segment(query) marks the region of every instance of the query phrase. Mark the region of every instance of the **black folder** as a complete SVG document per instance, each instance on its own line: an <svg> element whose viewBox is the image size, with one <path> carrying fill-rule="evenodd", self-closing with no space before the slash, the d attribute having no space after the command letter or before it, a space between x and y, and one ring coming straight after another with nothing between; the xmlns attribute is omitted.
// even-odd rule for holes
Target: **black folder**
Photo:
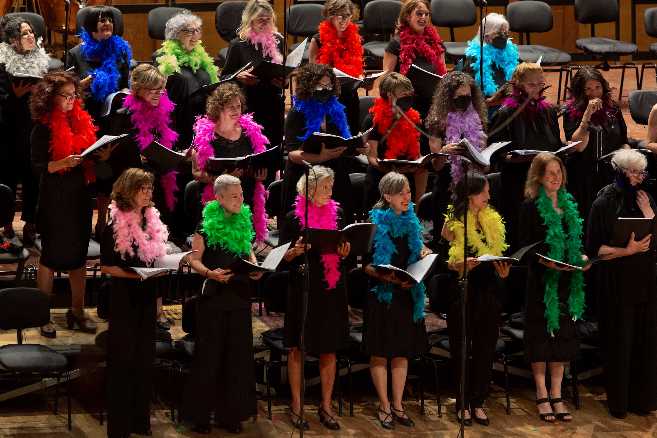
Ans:
<svg viewBox="0 0 657 438"><path fill-rule="evenodd" d="M142 155L147 159L149 164L159 173L167 173L173 170L177 170L180 165L186 158L185 154L173 150L166 147L156 141L154 141L142 151Z"/></svg>
<svg viewBox="0 0 657 438"><path fill-rule="evenodd" d="M243 169L251 168L252 169L267 169L271 171L279 168L281 157L280 144L262 152L245 156L228 158L211 158L206 162L205 171L212 174L218 175L227 171L231 171L238 168Z"/></svg>
<svg viewBox="0 0 657 438"><path fill-rule="evenodd" d="M376 225L371 223L355 223L347 226L341 230L327 230L310 228L308 231L308 242L311 246L312 250L317 251L321 254L330 253L336 253L339 245L346 241L350 242L351 248L350 255L364 255L370 252L376 229Z"/></svg>

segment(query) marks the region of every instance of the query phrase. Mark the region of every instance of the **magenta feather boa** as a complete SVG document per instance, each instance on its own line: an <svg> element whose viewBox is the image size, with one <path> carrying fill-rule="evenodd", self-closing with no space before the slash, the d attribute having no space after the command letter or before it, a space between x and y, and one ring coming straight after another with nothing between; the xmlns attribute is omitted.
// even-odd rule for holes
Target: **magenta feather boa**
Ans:
<svg viewBox="0 0 657 438"><path fill-rule="evenodd" d="M340 204L335 201L331 200L326 205L319 207L310 202L308 208L308 216L309 228L332 230L337 229L337 210ZM324 268L324 276L329 289L334 289L339 281L341 275L340 270L340 258L338 254L322 254L321 258ZM298 219L301 225L301 229L306 228L305 219L305 210L306 198L298 194L295 201L295 215Z"/></svg>
<svg viewBox="0 0 657 438"><path fill-rule="evenodd" d="M447 118L445 137L446 144L457 143L463 138L468 139L472 145L481 151L486 147L487 137L483 130L482 124L479 113L475 109L471 103L465 112L457 111L449 112ZM456 184L460 180L463 174L463 167L459 156L450 155L452 183Z"/></svg>
<svg viewBox="0 0 657 438"><path fill-rule="evenodd" d="M126 97L123 104L125 108L129 109L131 113L131 120L137 131L135 138L141 152L155 140L167 148L171 149L178 137L178 134L170 128L171 122L171 114L176 105L168 98L167 94L165 91L161 96L159 105L155 107L131 94ZM176 202L176 193L178 189L176 178L177 176L177 171L170 171L160 177L160 183L164 192L166 205L169 212L174 210ZM157 132L158 138L154 137Z"/></svg>
<svg viewBox="0 0 657 438"><path fill-rule="evenodd" d="M159 211L153 207L146 208L143 216L146 221L146 228L142 229L142 216L139 212L134 210L127 212L121 211L113 200L109 207L115 242L115 249L125 260L126 256L134 257L136 247L136 256L147 265L151 265L157 258L166 255L166 244L168 237L168 230L165 224L161 223Z"/></svg>
<svg viewBox="0 0 657 438"><path fill-rule="evenodd" d="M545 96L542 96L537 99L532 99L523 110L523 113L531 117L536 115L552 107L552 105L547 101ZM503 100L503 106L515 109L519 107L527 98L527 94L516 87L514 87L511 95Z"/></svg>
<svg viewBox="0 0 657 438"><path fill-rule="evenodd" d="M194 135L193 145L196 149L199 168L204 171L207 160L214 157L214 149L211 143L214 137L214 131L216 123L206 117L199 117L194 125ZM267 214L265 208L265 203L267 195L264 185L261 181L256 181L253 198L253 223L256 235L256 242L262 242L268 237L267 222ZM264 152L269 141L262 131L263 127L253 120L253 114L243 114L239 120L240 124L251 144L253 153L257 153ZM211 184L207 184L204 189L202 197L202 201L204 204L214 199L213 188Z"/></svg>
<svg viewBox="0 0 657 438"><path fill-rule="evenodd" d="M272 63L277 64L282 64L283 60L283 56L280 51L278 45L278 41L274 32L265 32L257 33L251 29L247 35L247 39L252 45L261 50L264 58L270 58Z"/></svg>

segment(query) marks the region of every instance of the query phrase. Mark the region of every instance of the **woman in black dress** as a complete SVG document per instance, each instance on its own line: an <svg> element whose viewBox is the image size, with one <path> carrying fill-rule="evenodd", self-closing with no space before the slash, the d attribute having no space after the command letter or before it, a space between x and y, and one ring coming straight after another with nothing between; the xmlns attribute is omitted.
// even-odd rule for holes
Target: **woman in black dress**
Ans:
<svg viewBox="0 0 657 438"><path fill-rule="evenodd" d="M364 74L363 51L358 25L351 21L354 11L354 3L350 0L330 0L324 3L323 15L325 19L319 25L318 32L311 39L308 50L309 63L326 64L356 78L362 78ZM352 83L346 82L340 87L339 101L344 105L351 132L355 134L360 131L359 120L359 99L357 90Z"/></svg>
<svg viewBox="0 0 657 438"><path fill-rule="evenodd" d="M193 133L193 126L195 117L204 113L206 96L198 96L195 100L189 97L200 88L218 82L218 70L213 61L204 48L201 40L202 32L202 19L188 11L184 11L170 18L165 25L165 40L155 54L155 61L162 73L167 77L166 88L169 96L176 106L174 114L175 123L180 135L179 141L183 145L191 144Z"/></svg>
<svg viewBox="0 0 657 438"><path fill-rule="evenodd" d="M36 207L38 195L38 181L32 171L29 139L33 125L29 107L29 99L35 78L41 77L48 72L49 57L37 41L30 22L21 16L4 20L2 25L6 41L0 43L0 104L5 129L1 148L8 152L2 156L12 166L5 166L0 181L8 186L16 193L17 182L22 181L22 219L25 223L23 230L23 245L33 246L36 235ZM5 224L5 237L12 238L14 233L12 224ZM19 76L28 76L22 81Z"/></svg>
<svg viewBox="0 0 657 438"><path fill-rule="evenodd" d="M30 110L35 124L31 136L32 166L40 181L37 211L37 229L41 235L42 248L37 277L38 288L48 294L52 293L54 273L58 271L68 271L72 294L72 310L67 311L67 323L69 328L76 328L88 332L95 332L96 324L86 316L84 310L86 259L91 230L92 206L88 185L93 179L93 163L82 160L79 154L96 141L96 129L89 114L82 109L82 102L78 96L78 82L71 73L57 72L48 74L36 86L30 100ZM40 330L43 336L56 337L56 330L50 322Z"/></svg>
<svg viewBox="0 0 657 438"><path fill-rule="evenodd" d="M370 355L370 371L379 401L376 417L384 429L393 429L395 422L407 427L413 427L414 423L405 412L402 402L409 360L427 352L428 344L424 320L425 287L423 283L415 284L399 280L393 273L384 274L372 266L390 264L403 269L432 252L423 245L421 227L415 213L408 181L404 175L390 171L381 180L379 185L381 198L370 212L371 222L377 225L372 262L365 267L365 272L375 280L375 287L368 296L365 312L363 342L365 353ZM387 379L387 367L389 361L392 377L392 402L388 398Z"/></svg>
<svg viewBox="0 0 657 438"><path fill-rule="evenodd" d="M159 220L159 213L152 203L154 176L142 169L132 168L126 170L114 184L110 214L111 220L105 230L101 246L101 271L111 276L111 287L109 321L109 333L107 353L108 367L108 413L107 436L113 438L127 438L131 433L150 435L150 403L152 392L152 369L155 353L154 343L157 287L156 279L143 280L130 267L150 267L155 259L165 255L168 234L167 227Z"/></svg>
<svg viewBox="0 0 657 438"><path fill-rule="evenodd" d="M615 417L624 418L628 411L643 416L657 409L657 312L657 300L655 236L650 234L642 238L631 236L626 245L612 240L617 217L643 218L654 219L657 205L651 195L640 188L646 176L646 159L640 152L633 150L620 150L614 153L612 163L616 171L615 182L603 188L592 205L588 221L587 238L587 249L590 254L600 256L607 261L595 267L592 273L598 286L599 296L599 326L604 356L608 412Z"/></svg>
<svg viewBox="0 0 657 438"><path fill-rule="evenodd" d="M510 264L501 262L478 263L477 258L484 255L501 256L507 247L505 240L505 227L501 217L489 204L489 185L485 176L477 172L468 172L468 185L463 178L455 185L453 197L454 204L449 206L444 234L450 242L448 267L462 278L464 261L464 215L468 213L468 248L467 252L468 276L468 292L466 324L468 347L465 385L465 401L457 399L456 407L459 418L462 407L466 426L472 423L470 409L476 422L483 425L489 425L489 420L483 406L488 394L498 333L499 318L503 303L504 280L509 274ZM461 304L462 290L455 277L450 292L451 304L449 310L449 340L454 371L460 369L462 325ZM463 377L457 372L457 382Z"/></svg>
<svg viewBox="0 0 657 438"><path fill-rule="evenodd" d="M244 204L240 180L232 175L220 175L214 183L215 199L205 206L202 219L194 236L192 246L191 266L197 273L206 278L196 310L196 338L193 362L184 396L183 418L193 423L195 432L210 434L210 415L213 410L215 424L233 433L239 433L242 429L241 422L256 414L255 379L251 317L251 285L249 279L258 280L263 273L254 273L249 276L233 273L229 268L237 259L241 258L256 262L251 246L254 234L249 207Z"/></svg>
<svg viewBox="0 0 657 438"><path fill-rule="evenodd" d="M620 108L612 99L608 82L597 69L584 65L573 77L570 90L571 95L566 103L563 123L566 140L578 141L582 142L576 147L578 153L571 154L567 162L568 171L571 176L569 182L569 189L577 200L582 216L586 217L599 190L614 180L614 174L607 162L598 161L600 158L622 147L627 147L627 127Z"/></svg>
<svg viewBox="0 0 657 438"><path fill-rule="evenodd" d="M266 0L252 0L247 3L242 16L242 21L237 38L231 41L222 73L223 77L229 76L242 67L251 62L255 65L265 60L278 64L283 64L283 37L278 32L276 26L276 17L270 2ZM274 79L269 83L260 82L257 77L253 76L249 70L239 73L236 78L243 88L249 106L249 110L253 111L255 120L263 126L265 135L274 146L282 143L285 105L283 89L286 84L286 78L282 77Z"/></svg>
<svg viewBox="0 0 657 438"><path fill-rule="evenodd" d="M305 207L308 202L308 227L318 229L341 229L343 225L339 204L331 199L334 176L332 169L321 166L313 166L308 177L308 199L305 198L306 180L304 175L297 183L297 196L294 210L288 214L282 227L280 239L281 243L294 242L285 255L290 274L290 287L288 293L288 307L285 317L285 344L290 350L288 356L288 373L292 396L290 415L293 425L297 428L308 429L308 423L300 420L301 365L301 353L299 348L301 325L303 284L304 244L301 236L305 227ZM320 422L330 430L340 429L332 408L332 393L336 372L336 351L340 350L348 336L348 312L347 293L341 271L341 258L348 257L350 250L350 242L344 242L338 249L336 254L320 254L311 248L309 253L310 285L306 326L305 348L308 353L319 356L322 400L318 411Z"/></svg>
<svg viewBox="0 0 657 438"><path fill-rule="evenodd" d="M564 371L564 364L575 359L579 346L574 322L582 316L585 306L583 271L560 267L534 255L529 259L525 316L526 325L524 338L526 359L530 362L536 387L536 402L540 419L551 423L556 420L571 421L572 417L561 397L561 387ZM519 246L523 247L544 240L533 252L561 261L588 269L587 259L583 252L582 238L583 228L576 202L566 190L566 172L563 162L552 153L542 152L535 157L530 167L525 188L526 201L521 205L519 228ZM551 385L549 395L545 382L546 370L550 373Z"/></svg>

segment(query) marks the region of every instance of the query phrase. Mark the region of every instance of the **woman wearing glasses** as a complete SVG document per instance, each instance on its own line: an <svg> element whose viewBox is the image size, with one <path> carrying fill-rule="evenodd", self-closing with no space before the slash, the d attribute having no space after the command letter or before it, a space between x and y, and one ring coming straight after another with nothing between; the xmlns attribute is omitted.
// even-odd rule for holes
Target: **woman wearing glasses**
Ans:
<svg viewBox="0 0 657 438"><path fill-rule="evenodd" d="M40 179L39 198L37 209L37 229L41 235L42 247L37 278L38 288L48 294L52 293L54 272L68 272L72 296L72 309L67 312L67 327L94 333L97 325L84 314L86 258L91 230L92 206L88 184L94 180L93 162L81 160L80 153L96 141L96 129L89 114L82 107L82 102L78 95L78 81L70 72L55 72L46 75L37 85L30 99L31 118L36 122L31 135L33 169ZM55 327L50 323L41 328L42 336L56 337Z"/></svg>
<svg viewBox="0 0 657 438"><path fill-rule="evenodd" d="M325 64L338 69L351 76L358 78L363 77L363 51L358 26L351 21L354 10L354 4L349 0L329 0L324 5L323 13L325 20L320 23L318 31L311 40L308 53L309 61L313 63ZM359 100L357 90L351 85L346 83L341 87L339 100L345 107L350 128L352 133L360 132L359 119Z"/></svg>
<svg viewBox="0 0 657 438"><path fill-rule="evenodd" d="M202 34L202 19L188 11L184 11L174 16L167 21L165 28L165 41L155 54L157 67L167 78L166 86L168 95L176 105L175 114L175 121L182 145L190 145L193 134L192 127L196 116L201 115L204 111L205 99L201 97L195 102L190 101L190 96L201 87L218 82L218 71L213 61L204 48L201 40Z"/></svg>
<svg viewBox="0 0 657 438"><path fill-rule="evenodd" d="M567 164L571 178L569 182L569 188L577 200L582 214L587 215L596 195L601 188L613 181L614 173L608 164L598 161L602 157L622 147L627 147L627 127L619 107L612 99L609 84L599 71L593 67L583 66L575 75L570 86L570 98L566 103L563 123L566 140L581 141L577 148L579 153L572 154Z"/></svg>
<svg viewBox="0 0 657 438"><path fill-rule="evenodd" d="M646 176L647 161L645 156L637 150L622 149L615 152L612 159L612 164L616 173L615 181L602 189L593 203L588 220L587 239L587 250L589 254L599 256L606 260L603 264L594 267L593 274L599 299L598 320L603 353L608 409L614 417L623 418L630 412L643 416L657 409L657 376L654 371L657 367L657 300L655 236L650 234L644 237L632 234L627 242L611 242L617 217L654 219L657 205L651 196L640 188Z"/></svg>
<svg viewBox="0 0 657 438"><path fill-rule="evenodd" d="M231 41L228 51L225 65L222 71L222 76L229 76L250 62L255 65L264 60L277 64L283 64L283 37L278 32L276 26L276 17L270 2L266 0L250 0L243 11L241 25L238 31L238 37ZM243 89L247 101L256 121L263 126L265 134L273 146L281 143L283 134L284 104L283 88L286 84L286 78L282 77L273 79L269 83L259 80L249 69L238 74L237 79Z"/></svg>

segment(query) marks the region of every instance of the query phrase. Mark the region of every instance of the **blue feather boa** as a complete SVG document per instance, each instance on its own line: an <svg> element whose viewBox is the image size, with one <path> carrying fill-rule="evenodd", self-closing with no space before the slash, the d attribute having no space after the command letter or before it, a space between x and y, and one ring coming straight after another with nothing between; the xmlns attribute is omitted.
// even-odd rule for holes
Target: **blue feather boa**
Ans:
<svg viewBox="0 0 657 438"><path fill-rule="evenodd" d="M492 66L493 64L500 68L504 71L505 80L509 81L518 64L518 47L509 40L505 49L501 50L496 48L490 44L484 44L484 67L483 65L484 74L483 83L485 96L491 96L499 89L493 78ZM475 39L468 42L468 46L465 52L466 57L470 57L473 61L470 65L474 72L475 83L480 84L480 48L479 41Z"/></svg>
<svg viewBox="0 0 657 438"><path fill-rule="evenodd" d="M304 141L315 132L320 132L322 123L326 115L337 128L340 136L347 138L351 136L349 127L345 113L345 106L339 102L336 96L332 96L325 104L313 98L303 100L292 97L293 108L304 115L306 124L304 135L298 137L299 140Z"/></svg>
<svg viewBox="0 0 657 438"><path fill-rule="evenodd" d="M81 52L84 60L101 60L101 65L97 68L91 70L90 74L93 78L91 85L91 93L94 99L99 102L104 102L106 97L110 94L118 90L120 75L118 65L122 60L129 64L132 57L132 53L131 48L128 42L122 38L116 35L112 35L109 39L101 41L95 40L85 29L79 35L82 40Z"/></svg>
<svg viewBox="0 0 657 438"><path fill-rule="evenodd" d="M413 203L409 203L408 211L398 215L390 208L384 209L371 209L370 214L370 221L377 225L374 240L373 264L378 265L390 264L393 254L397 252L393 239L406 236L410 253L407 264L411 264L419 260L423 246L421 225L415 213ZM413 286L410 291L414 302L413 320L416 322L424 318L425 287L423 282ZM371 290L377 295L378 302L391 303L394 285L390 283L380 283Z"/></svg>

